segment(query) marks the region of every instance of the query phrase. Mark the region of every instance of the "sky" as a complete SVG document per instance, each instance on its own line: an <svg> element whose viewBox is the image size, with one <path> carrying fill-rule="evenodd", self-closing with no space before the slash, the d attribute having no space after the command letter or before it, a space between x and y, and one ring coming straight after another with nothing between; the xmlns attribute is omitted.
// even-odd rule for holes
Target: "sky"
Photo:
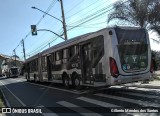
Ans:
<svg viewBox="0 0 160 116"><path fill-rule="evenodd" d="M48 29L55 32L60 35L62 32L62 23L59 21L47 15L35 9L30 8L34 6L44 11L45 11L61 20L62 20L61 15L61 11L60 2L57 0L40 0L42 1L36 0L0 0L0 24L1 28L0 29L1 34L0 35L0 54L4 54L12 56L14 48L16 50L16 54L23 60L23 51L22 44L20 43L23 38L24 40L25 48L26 52L26 56L29 57L49 47L50 42L50 46L54 45L63 41L65 41L60 38L56 39L58 37L52 33L44 31L38 31L38 36L32 36L30 32L31 30L30 25L37 25L37 29ZM116 0L63 0L63 4L64 8L67 30L68 39L90 32L92 32L103 28L109 26L106 21L108 12L104 13L104 14L89 21L73 29L72 28L78 24L86 20L90 17L91 18L97 14L101 13L101 9L108 7L108 11L111 7L108 6L112 5ZM152 45L151 48L156 51L160 50L159 44L151 41ZM151 37L153 38L155 37L153 33L150 33Z"/></svg>

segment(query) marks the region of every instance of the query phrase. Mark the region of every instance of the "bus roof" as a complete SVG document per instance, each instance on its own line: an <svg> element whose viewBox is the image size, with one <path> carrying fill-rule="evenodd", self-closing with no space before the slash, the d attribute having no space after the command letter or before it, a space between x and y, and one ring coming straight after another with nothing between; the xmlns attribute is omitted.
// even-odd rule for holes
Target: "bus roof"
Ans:
<svg viewBox="0 0 160 116"><path fill-rule="evenodd" d="M37 58L38 58L39 54L43 55L41 56L46 55L51 55L49 54L59 49L60 48L65 48L65 45L70 44L74 42L82 39L83 38L93 34L96 33L106 30L110 30L115 28L128 29L139 29L142 27L133 26L135 27L131 26L113 26L111 27L107 27L94 32L92 32L85 34L72 38L60 43L49 48L44 50L45 51L40 52L33 56L27 59L25 62L28 62Z"/></svg>

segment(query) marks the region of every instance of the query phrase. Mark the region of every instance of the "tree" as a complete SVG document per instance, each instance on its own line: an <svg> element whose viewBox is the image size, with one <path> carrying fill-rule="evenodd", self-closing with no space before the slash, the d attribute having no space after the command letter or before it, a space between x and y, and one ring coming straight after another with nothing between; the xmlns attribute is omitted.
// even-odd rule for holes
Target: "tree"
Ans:
<svg viewBox="0 0 160 116"><path fill-rule="evenodd" d="M159 16L160 10L160 0L129 0L125 1L125 2L121 0L121 1L116 2L113 7L113 11L110 12L108 16L108 23L116 19L119 19L117 20L122 22L120 23L127 22L133 25L143 27L147 29L148 30L152 30L154 29L160 36L160 14Z"/></svg>

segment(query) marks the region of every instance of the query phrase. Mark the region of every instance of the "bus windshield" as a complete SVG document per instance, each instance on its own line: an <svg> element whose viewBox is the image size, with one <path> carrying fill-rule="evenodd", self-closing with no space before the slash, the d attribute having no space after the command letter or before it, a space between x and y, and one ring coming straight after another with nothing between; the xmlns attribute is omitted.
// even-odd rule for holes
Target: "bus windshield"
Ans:
<svg viewBox="0 0 160 116"><path fill-rule="evenodd" d="M11 68L12 73L14 74L18 73L18 68Z"/></svg>
<svg viewBox="0 0 160 116"><path fill-rule="evenodd" d="M123 71L128 72L141 71L146 69L148 65L148 47L147 43L146 34L144 29L132 30L126 30L117 28L116 31L117 38L118 42L117 48L118 48L120 60L121 62L121 66L123 70Z"/></svg>

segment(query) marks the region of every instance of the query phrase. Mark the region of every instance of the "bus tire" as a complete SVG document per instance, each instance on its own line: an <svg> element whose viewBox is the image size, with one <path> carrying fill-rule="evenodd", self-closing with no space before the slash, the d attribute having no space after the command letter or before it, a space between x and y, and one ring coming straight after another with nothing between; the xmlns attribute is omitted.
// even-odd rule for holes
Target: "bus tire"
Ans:
<svg viewBox="0 0 160 116"><path fill-rule="evenodd" d="M81 80L77 73L76 72L73 76L73 80L74 80L73 84L74 88L78 90L82 89L82 85L80 84Z"/></svg>
<svg viewBox="0 0 160 116"><path fill-rule="evenodd" d="M69 89L69 78L67 74L63 74L63 84L66 89Z"/></svg>

